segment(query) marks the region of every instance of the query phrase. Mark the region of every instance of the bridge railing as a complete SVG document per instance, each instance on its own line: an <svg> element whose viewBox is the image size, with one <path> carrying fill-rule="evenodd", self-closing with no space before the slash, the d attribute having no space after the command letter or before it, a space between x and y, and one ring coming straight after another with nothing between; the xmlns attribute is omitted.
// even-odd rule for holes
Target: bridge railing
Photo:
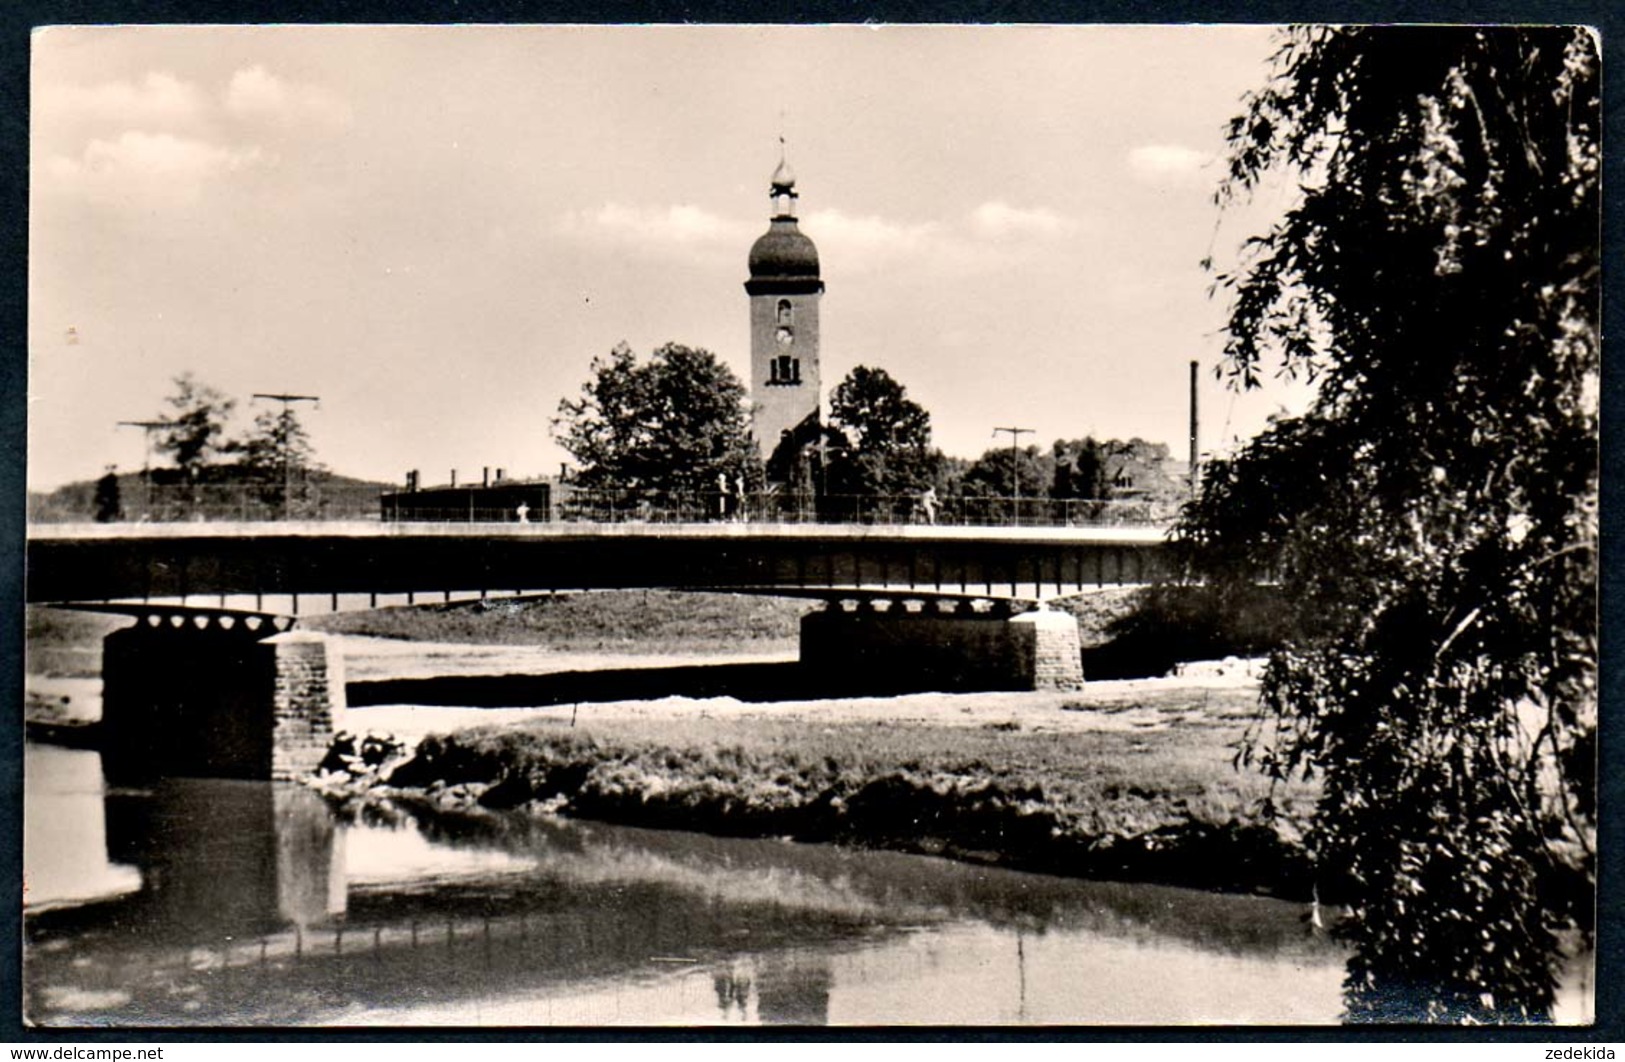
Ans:
<svg viewBox="0 0 1625 1062"><path fill-rule="evenodd" d="M531 523L668 524L722 522L809 524L1077 527L1164 526L1176 514L1177 504L1144 499L1067 499L952 496L932 499L920 494L819 496L788 491L659 493L564 488L557 491L551 512L528 508L523 519ZM116 521L155 523L384 520L380 488L349 485L298 484L284 499L279 486L232 484L156 484L145 490L125 491ZM471 523L521 523L517 508L479 504L475 490L468 503L442 509L415 506L398 522ZM69 502L31 501L28 520L34 523L86 522L94 511L89 498Z"/></svg>
<svg viewBox="0 0 1625 1062"><path fill-rule="evenodd" d="M1135 526L1167 524L1177 512L1177 504L1141 499L1077 499L974 497L927 498L920 494L874 495L817 495L782 491L739 494L716 492L650 495L627 492L575 490L557 503L554 519L602 523L684 523L728 521L797 524L937 525L959 526Z"/></svg>

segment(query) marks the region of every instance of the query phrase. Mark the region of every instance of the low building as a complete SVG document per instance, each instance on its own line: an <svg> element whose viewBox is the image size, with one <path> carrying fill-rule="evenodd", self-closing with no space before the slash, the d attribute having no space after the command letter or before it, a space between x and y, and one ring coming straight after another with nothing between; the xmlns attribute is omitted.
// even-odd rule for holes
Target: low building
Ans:
<svg viewBox="0 0 1625 1062"><path fill-rule="evenodd" d="M445 486L388 493L381 496L381 517L384 522L505 523L532 522L551 522L555 517L555 491L552 482L528 482L503 480L489 485Z"/></svg>

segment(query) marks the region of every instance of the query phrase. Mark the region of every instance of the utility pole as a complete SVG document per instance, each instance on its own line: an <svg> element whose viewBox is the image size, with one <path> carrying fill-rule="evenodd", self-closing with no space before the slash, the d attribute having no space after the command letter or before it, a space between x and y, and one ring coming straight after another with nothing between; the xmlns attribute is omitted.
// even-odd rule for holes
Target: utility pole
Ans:
<svg viewBox="0 0 1625 1062"><path fill-rule="evenodd" d="M151 503L150 459L152 447L152 435L154 431L172 427L172 422L165 420L151 420L147 421L118 421L118 426L138 427L144 430L144 455L142 472L143 492L143 518L150 518Z"/></svg>
<svg viewBox="0 0 1625 1062"><path fill-rule="evenodd" d="M1019 435L1024 434L1034 434L1034 429L1015 427L995 427L992 432L996 435L1002 432L1011 434L1011 454L1012 490L1014 502L1014 523L1020 525L1020 503L1021 499L1019 483Z"/></svg>
<svg viewBox="0 0 1625 1062"><path fill-rule="evenodd" d="M279 423L282 433L280 442L283 488L282 508L284 522L291 518L290 450L288 432L290 414L289 407L294 402L307 401L319 404L320 396L276 393L256 393L251 397L255 400L262 399L277 401L282 404L282 412L279 416Z"/></svg>

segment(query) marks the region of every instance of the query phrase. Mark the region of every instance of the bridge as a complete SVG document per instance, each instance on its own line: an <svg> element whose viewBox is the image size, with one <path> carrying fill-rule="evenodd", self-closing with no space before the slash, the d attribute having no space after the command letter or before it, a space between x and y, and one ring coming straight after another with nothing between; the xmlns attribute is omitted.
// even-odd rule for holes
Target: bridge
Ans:
<svg viewBox="0 0 1625 1062"><path fill-rule="evenodd" d="M1146 584L1171 573L1163 531L1151 528L965 527L717 523L674 525L320 523L37 525L29 529L26 598L32 604L129 614L139 623L107 637L104 654L104 729L131 762L171 773L290 778L315 767L345 710L342 658L323 634L298 628L298 619L328 611L603 589L674 589L814 597L828 604L802 621L802 665L827 670L878 670L909 677L923 689L1074 689L1083 679L1076 622L1045 602L1097 588Z"/></svg>

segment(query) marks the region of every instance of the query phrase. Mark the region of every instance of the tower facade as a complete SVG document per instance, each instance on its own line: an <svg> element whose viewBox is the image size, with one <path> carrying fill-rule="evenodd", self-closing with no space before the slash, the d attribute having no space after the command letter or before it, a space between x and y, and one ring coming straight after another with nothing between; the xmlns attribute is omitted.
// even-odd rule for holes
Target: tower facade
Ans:
<svg viewBox="0 0 1625 1062"><path fill-rule="evenodd" d="M795 179L786 160L781 160L771 179L772 212L769 229L752 246L748 262L750 277L745 286L750 299L752 432L772 480L783 481L800 448L818 438L820 403L819 336L819 302L823 289L816 247L797 225Z"/></svg>

